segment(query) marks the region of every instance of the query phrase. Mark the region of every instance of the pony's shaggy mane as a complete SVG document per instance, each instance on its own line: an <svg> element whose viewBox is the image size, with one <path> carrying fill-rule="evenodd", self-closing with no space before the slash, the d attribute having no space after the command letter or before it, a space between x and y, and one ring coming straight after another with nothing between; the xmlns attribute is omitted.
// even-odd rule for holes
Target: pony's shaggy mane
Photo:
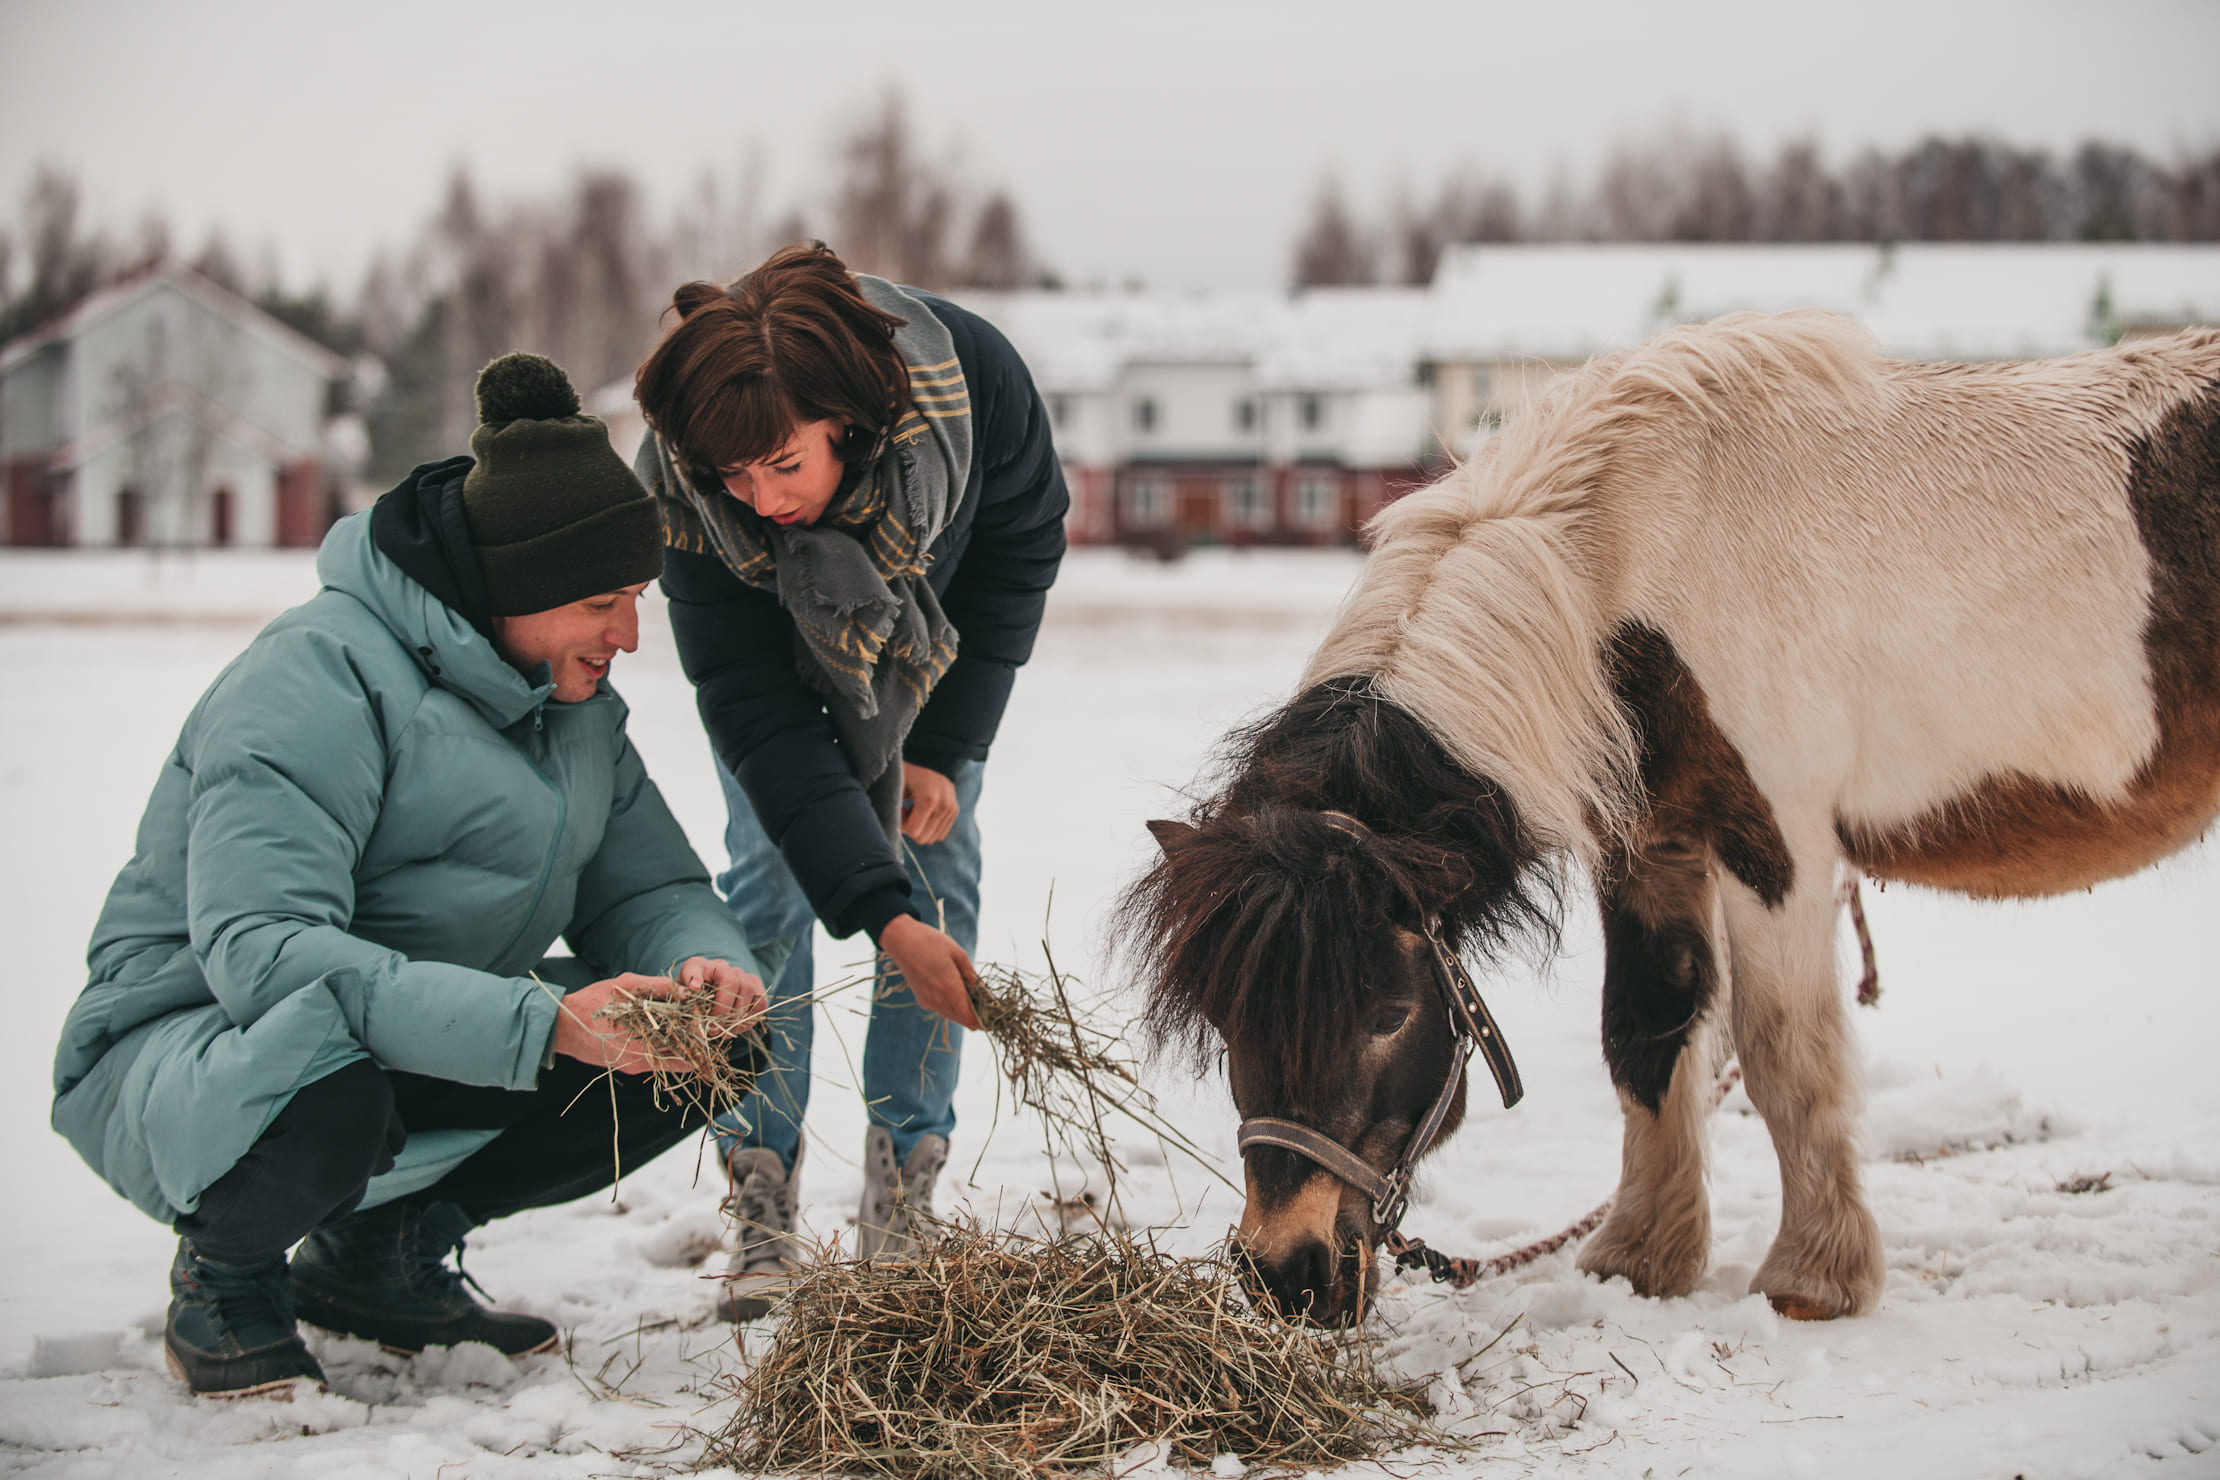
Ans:
<svg viewBox="0 0 2220 1480"><path fill-rule="evenodd" d="M1639 811L1638 741L1612 692L1605 654L1621 612L1616 578L1623 562L1596 515L1599 492L1686 447L1696 426L1726 425L1759 408L1769 416L1824 415L1827 403L1873 383L1879 361L1862 328L1828 314L1769 316L1740 315L1670 333L1635 350L1595 360L1557 384L1480 453L1433 485L1386 507L1368 527L1373 547L1363 572L1305 674L1306 684L1350 673L1369 676L1378 693L1418 717L1469 773L1496 779L1543 842L1593 862L1605 841L1624 836Z"/></svg>
<svg viewBox="0 0 2220 1480"><path fill-rule="evenodd" d="M1276 1103L1302 1107L1337 1068L1370 1003L1367 986L1398 966L1389 921L1415 934L1436 914L1454 947L1496 954L1517 943L1552 948L1561 914L1558 878L1501 788L1465 772L1419 722L1357 678L1318 684L1269 717L1229 736L1221 751L1219 789L1190 809L1189 829L1166 828L1163 853L1122 901L1116 928L1151 988L1143 1020L1157 1045L1179 1044L1204 1063L1215 1049L1215 1036L1249 1047ZM1363 838L1326 819L1327 810L1361 818L1373 835Z"/></svg>

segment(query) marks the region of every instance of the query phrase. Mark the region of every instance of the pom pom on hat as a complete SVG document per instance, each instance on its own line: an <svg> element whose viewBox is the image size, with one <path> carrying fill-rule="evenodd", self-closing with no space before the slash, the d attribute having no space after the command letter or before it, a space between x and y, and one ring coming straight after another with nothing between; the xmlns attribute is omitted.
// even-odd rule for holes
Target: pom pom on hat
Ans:
<svg viewBox="0 0 2220 1480"><path fill-rule="evenodd" d="M580 397L562 369L547 357L519 351L495 359L482 370L476 382L476 398L481 424L497 427L519 420L555 420L580 414Z"/></svg>
<svg viewBox="0 0 2220 1480"><path fill-rule="evenodd" d="M662 572L661 522L646 491L613 450L604 423L580 412L580 398L562 369L544 356L519 352L497 358L481 372L475 389L482 423L470 438L474 464L464 478L462 498L471 540L485 580L492 616L534 613L653 579Z"/></svg>

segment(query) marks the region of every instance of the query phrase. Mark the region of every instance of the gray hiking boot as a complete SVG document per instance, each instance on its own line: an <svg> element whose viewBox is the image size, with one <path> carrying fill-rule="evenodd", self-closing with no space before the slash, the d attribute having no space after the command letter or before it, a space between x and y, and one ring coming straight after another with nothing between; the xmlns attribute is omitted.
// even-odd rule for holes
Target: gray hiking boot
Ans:
<svg viewBox="0 0 2220 1480"><path fill-rule="evenodd" d="M299 1381L321 1387L325 1376L299 1336L289 1289L287 1261L283 1255L244 1265L225 1264L208 1258L182 1237L170 1277L173 1296L165 1322L164 1343L167 1365L196 1395L223 1398L265 1397L290 1400Z"/></svg>
<svg viewBox="0 0 2220 1480"><path fill-rule="evenodd" d="M899 1169L895 1163L891 1132L875 1124L868 1129L864 1157L864 1189L857 1222L859 1256L866 1258L899 1258L914 1252L921 1242L929 1242L935 1186L948 1154L948 1140L933 1133L920 1137Z"/></svg>
<svg viewBox="0 0 2220 1480"><path fill-rule="evenodd" d="M736 1148L727 1163L731 1189L725 1208L735 1221L737 1242L719 1302L719 1312L728 1322L749 1322L768 1314L790 1290L802 1263L800 1247L793 1237L797 1208L800 1147L793 1170L786 1169L775 1151L764 1148Z"/></svg>

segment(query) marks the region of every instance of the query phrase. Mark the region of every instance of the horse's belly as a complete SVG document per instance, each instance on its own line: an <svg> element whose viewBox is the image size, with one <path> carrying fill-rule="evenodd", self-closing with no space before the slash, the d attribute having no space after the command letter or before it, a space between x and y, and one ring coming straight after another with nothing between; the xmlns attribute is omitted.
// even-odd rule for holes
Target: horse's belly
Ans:
<svg viewBox="0 0 2220 1480"><path fill-rule="evenodd" d="M1873 873L1986 896L2033 896L2083 887L2136 870L2194 841L2220 812L2220 394L2209 390L2176 406L2131 447L2125 500L2149 574L2131 586L2141 596L2135 627L2137 675L2147 699L2085 708L2046 706L2059 729L2147 724L2152 739L2137 750L2123 787L2002 757L1973 782L1921 809L1896 816L1843 806L1836 828L1850 857ZM2032 665L2080 680L2103 674L2064 647L2082 633L2054 628L2026 651Z"/></svg>
<svg viewBox="0 0 2220 1480"><path fill-rule="evenodd" d="M2138 870L2194 842L2220 811L2220 695L2205 695L2162 715L2158 745L2121 798L2098 799L2081 790L2016 774L1993 777L1904 823L1875 826L1839 820L1835 828L1851 861L1879 879L1896 879L1990 899L2018 899L2075 890Z"/></svg>

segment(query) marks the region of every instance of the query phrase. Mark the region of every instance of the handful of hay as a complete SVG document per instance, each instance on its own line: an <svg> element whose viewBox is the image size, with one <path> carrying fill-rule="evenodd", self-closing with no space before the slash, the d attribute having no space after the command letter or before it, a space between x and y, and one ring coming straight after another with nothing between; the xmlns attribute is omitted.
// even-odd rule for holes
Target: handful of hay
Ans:
<svg viewBox="0 0 2220 1480"><path fill-rule="evenodd" d="M649 1075L658 1107L667 1100L697 1110L706 1120L738 1106L752 1092L754 1075L732 1063L733 1036L715 1032L722 1022L715 1012L716 989L708 985L667 996L628 994L615 997L594 1014L593 1021L637 1040L657 1057L682 1062L683 1070L656 1069ZM749 1031L760 1035L761 1027Z"/></svg>
<svg viewBox="0 0 2220 1480"><path fill-rule="evenodd" d="M1425 1428L1416 1391L1385 1383L1372 1369L1364 1339L1291 1328L1246 1307L1225 1261L1175 1258L1121 1234L1092 1234L1052 1241L955 1227L912 1261L825 1263L809 1269L785 1303L769 1349L737 1382L738 1414L709 1444L702 1465L771 1472L864 1472L915 1479L1065 1476L1099 1468L1139 1444L1161 1440L1183 1462L1206 1465L1228 1451L1249 1462L1312 1468L1442 1437Z"/></svg>
<svg viewBox="0 0 2220 1480"><path fill-rule="evenodd" d="M1070 983L1049 955L1047 973L1037 982L1015 968L989 964L967 986L971 1003L1017 1101L1040 1116L1050 1149L1083 1152L1113 1176L1125 1169L1114 1152L1105 1122L1106 1113L1123 1115L1222 1178L1212 1160L1157 1114L1153 1099L1140 1085L1139 1065L1117 1033L1099 1025L1071 999Z"/></svg>

